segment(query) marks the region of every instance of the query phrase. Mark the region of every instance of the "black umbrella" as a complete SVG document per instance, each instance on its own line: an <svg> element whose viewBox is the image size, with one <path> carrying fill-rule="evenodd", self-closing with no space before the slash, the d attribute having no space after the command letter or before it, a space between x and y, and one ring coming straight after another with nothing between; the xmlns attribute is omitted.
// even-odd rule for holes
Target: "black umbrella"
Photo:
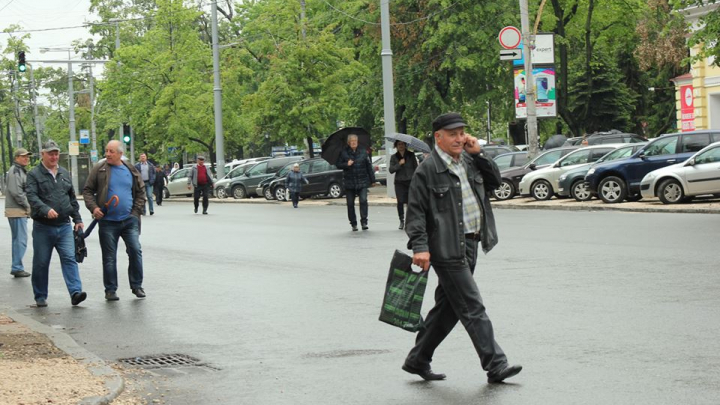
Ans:
<svg viewBox="0 0 720 405"><path fill-rule="evenodd" d="M358 139L358 147L365 149L369 148L371 144L370 134L362 128L358 127L347 127L339 130L330 135L322 145L321 157L332 165L336 164L341 152L347 145L347 137L351 134L357 135Z"/></svg>
<svg viewBox="0 0 720 405"><path fill-rule="evenodd" d="M426 143L415 137L411 135L399 133L395 133L390 136L386 136L385 138L392 141L400 141L406 143L409 148L419 151L427 153L431 153L430 147Z"/></svg>
<svg viewBox="0 0 720 405"><path fill-rule="evenodd" d="M545 143L543 147L544 150L553 149L553 148L557 148L563 145L567 139L565 136L566 135L558 134L550 137Z"/></svg>
<svg viewBox="0 0 720 405"><path fill-rule="evenodd" d="M119 198L117 195L113 195L104 205L101 209L102 213L106 214L110 206L116 207L119 203ZM99 219L94 219L85 231L82 237L86 238L90 235L97 223ZM114 202L114 205L111 204Z"/></svg>

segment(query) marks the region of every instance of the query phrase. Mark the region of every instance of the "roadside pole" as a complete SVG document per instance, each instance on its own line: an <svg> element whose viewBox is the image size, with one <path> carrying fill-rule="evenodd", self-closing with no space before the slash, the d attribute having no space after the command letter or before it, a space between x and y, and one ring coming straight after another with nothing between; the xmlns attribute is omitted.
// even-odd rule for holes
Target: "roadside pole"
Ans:
<svg viewBox="0 0 720 405"><path fill-rule="evenodd" d="M218 179L222 178L225 174L224 143L223 125L222 116L222 96L220 72L218 32L217 1L212 1L212 45L213 61L214 83L214 107L215 129L216 159L216 175Z"/></svg>
<svg viewBox="0 0 720 405"><path fill-rule="evenodd" d="M394 109L394 89L392 61L392 55L390 35L389 10L389 0L380 0L381 4L381 21L382 49L381 53L382 61L383 93L384 107L384 136L393 136L396 131L396 127ZM395 192L393 180L394 175L389 174L386 181L387 189L387 196L391 198L395 198ZM389 140L385 139L385 145L387 164L389 167L390 157L390 152L393 146Z"/></svg>
<svg viewBox="0 0 720 405"><path fill-rule="evenodd" d="M30 72L30 90L32 99L33 107L33 115L38 145L38 159L41 155L42 145L42 137L40 131L40 127L38 119L37 99L36 98L34 79L34 69L32 65L28 63L29 68Z"/></svg>
<svg viewBox="0 0 720 405"><path fill-rule="evenodd" d="M533 66L531 58L532 57L530 25L529 20L528 0L520 0L521 22L524 62L526 85L527 125L529 144L529 151L528 158L531 159L538 155L538 133L537 126L536 103L535 85L533 75Z"/></svg>
<svg viewBox="0 0 720 405"><path fill-rule="evenodd" d="M16 73L13 74L15 79L13 83L14 103L15 107L14 116L14 122L15 136L16 148L22 147L22 130L20 127L20 119L19 96L19 82L20 76Z"/></svg>

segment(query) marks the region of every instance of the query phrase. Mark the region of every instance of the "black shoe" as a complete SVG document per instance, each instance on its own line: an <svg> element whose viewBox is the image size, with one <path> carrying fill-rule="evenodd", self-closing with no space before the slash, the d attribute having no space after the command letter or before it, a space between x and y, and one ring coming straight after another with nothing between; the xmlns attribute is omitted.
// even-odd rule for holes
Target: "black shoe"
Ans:
<svg viewBox="0 0 720 405"><path fill-rule="evenodd" d="M77 292L72 295L71 300L72 305L75 306L82 302L86 299L87 295L85 292Z"/></svg>
<svg viewBox="0 0 720 405"><path fill-rule="evenodd" d="M398 229L403 230L405 225L405 222L402 220L400 220L400 223Z"/></svg>
<svg viewBox="0 0 720 405"><path fill-rule="evenodd" d="M154 211L150 212L151 217L153 214L154 216Z"/></svg>
<svg viewBox="0 0 720 405"><path fill-rule="evenodd" d="M117 296L116 292L106 292L105 295L105 299L108 301L118 301L119 299L118 294Z"/></svg>
<svg viewBox="0 0 720 405"><path fill-rule="evenodd" d="M146 296L146 295L143 288L133 288L132 291L133 294L137 296L135 297L141 298L145 298Z"/></svg>
<svg viewBox="0 0 720 405"><path fill-rule="evenodd" d="M362 224L362 230L364 230L364 231L369 229L368 225L366 224Z"/></svg>
<svg viewBox="0 0 720 405"><path fill-rule="evenodd" d="M194 209L194 213L198 214L196 213L198 213L198 209L196 206Z"/></svg>
<svg viewBox="0 0 720 405"><path fill-rule="evenodd" d="M208 215L208 212L207 211L203 211L202 215L203 214L204 215Z"/></svg>
<svg viewBox="0 0 720 405"><path fill-rule="evenodd" d="M36 306L39 307L47 307L47 303L45 299L36 299Z"/></svg>
<svg viewBox="0 0 720 405"><path fill-rule="evenodd" d="M407 365L409 364L404 364L402 367L403 370L409 373L418 375L422 378L427 381L432 381L445 380L447 375L443 374L433 373L431 369L423 370Z"/></svg>
<svg viewBox="0 0 720 405"><path fill-rule="evenodd" d="M356 225L351 225L352 227L352 231L358 231L358 229Z"/></svg>
<svg viewBox="0 0 720 405"><path fill-rule="evenodd" d="M495 374L488 374L488 383L498 383L502 382L506 379L512 377L516 375L522 371L522 366L518 365L508 366L499 372Z"/></svg>
<svg viewBox="0 0 720 405"><path fill-rule="evenodd" d="M11 273L14 277L19 278L32 276L30 275L32 274L23 270L22 270L20 271Z"/></svg>

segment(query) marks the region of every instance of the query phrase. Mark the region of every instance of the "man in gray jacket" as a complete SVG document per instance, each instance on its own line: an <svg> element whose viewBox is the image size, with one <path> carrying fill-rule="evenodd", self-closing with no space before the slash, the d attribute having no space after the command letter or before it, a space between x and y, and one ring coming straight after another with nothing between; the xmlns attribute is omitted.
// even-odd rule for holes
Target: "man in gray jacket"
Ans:
<svg viewBox="0 0 720 405"><path fill-rule="evenodd" d="M488 194L499 184L499 171L494 163L480 155L481 148L476 138L464 133L465 122L459 113L448 113L438 117L432 122L436 145L434 150L416 171L411 183L406 229L409 238L408 247L413 250L413 262L427 272L431 263L440 281L435 294L435 305L428 314L423 327L418 333L415 346L408 355L402 368L427 380L443 380L445 375L432 372L430 365L435 350L460 320L471 339L490 383L500 382L519 373L523 367L509 365L503 351L495 340L492 323L488 317L477 285L473 277L479 241L487 254L497 242L494 218Z"/></svg>
<svg viewBox="0 0 720 405"><path fill-rule="evenodd" d="M17 148L14 153L14 162L7 174L7 182L5 204L5 215L8 219L11 230L12 238L12 255L11 274L15 277L27 277L31 275L30 273L25 271L22 261L27 247L27 220L30 215L31 209L25 192L27 176L25 167L26 167L32 154L23 148Z"/></svg>
<svg viewBox="0 0 720 405"><path fill-rule="evenodd" d="M193 166L187 179L187 183L188 191L194 187L194 196L193 200L194 204L194 212L198 213L200 195L202 194L203 198L202 204L203 206L203 214L208 215L207 211L209 203L208 199L213 187L213 180L211 171L205 164L205 160L204 156L197 156L197 164Z"/></svg>

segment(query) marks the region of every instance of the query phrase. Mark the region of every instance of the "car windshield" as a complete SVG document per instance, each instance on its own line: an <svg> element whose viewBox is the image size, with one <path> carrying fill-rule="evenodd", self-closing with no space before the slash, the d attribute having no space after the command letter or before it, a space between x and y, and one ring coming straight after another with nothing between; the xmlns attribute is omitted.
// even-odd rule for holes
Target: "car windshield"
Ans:
<svg viewBox="0 0 720 405"><path fill-rule="evenodd" d="M720 147L716 147L706 151L698 155L695 159L696 164L704 164L718 162L720 161Z"/></svg>
<svg viewBox="0 0 720 405"><path fill-rule="evenodd" d="M248 177L251 177L263 174L265 174L267 169L267 164L268 163L264 162L263 163L259 163L252 167L253 168L246 173Z"/></svg>
<svg viewBox="0 0 720 405"><path fill-rule="evenodd" d="M532 160L532 161L526 165L535 164L536 166L547 165L556 162L562 155L563 150L552 150L541 155Z"/></svg>
<svg viewBox="0 0 720 405"><path fill-rule="evenodd" d="M579 150L569 154L564 158L560 162L560 166L563 167L567 166L580 164L587 163L590 154L590 150Z"/></svg>
<svg viewBox="0 0 720 405"><path fill-rule="evenodd" d="M629 157L632 153L633 148L628 147L626 148L620 148L615 150L608 153L599 160L603 162L610 161L626 157Z"/></svg>

